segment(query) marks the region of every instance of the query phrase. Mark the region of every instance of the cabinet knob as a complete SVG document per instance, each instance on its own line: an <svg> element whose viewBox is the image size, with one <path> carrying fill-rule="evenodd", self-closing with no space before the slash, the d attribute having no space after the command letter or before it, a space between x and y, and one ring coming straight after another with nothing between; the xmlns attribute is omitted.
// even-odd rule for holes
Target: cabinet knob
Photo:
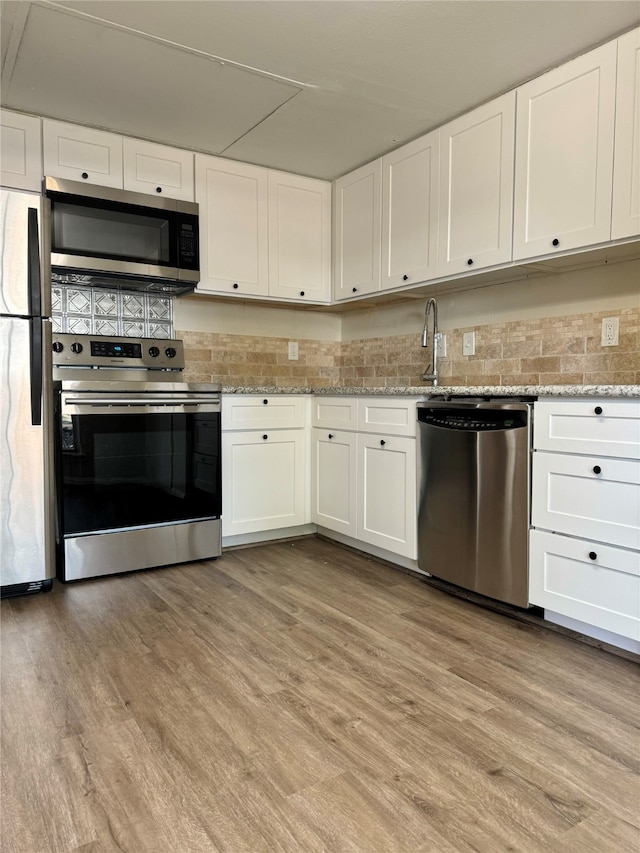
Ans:
<svg viewBox="0 0 640 853"><path fill-rule="evenodd" d="M353 287L352 290L353 293L356 293L357 292L357 288L355 287Z"/></svg>
<svg viewBox="0 0 640 853"><path fill-rule="evenodd" d="M263 434L262 438L264 439L262 440L266 440L268 439L268 435L267 434Z"/></svg>
<svg viewBox="0 0 640 853"><path fill-rule="evenodd" d="M555 247L557 247L558 246L560 242L558 238L554 238L552 241L552 245Z"/></svg>
<svg viewBox="0 0 640 853"><path fill-rule="evenodd" d="M81 175L82 178L86 180L89 176L87 172L83 172Z"/></svg>
<svg viewBox="0 0 640 853"><path fill-rule="evenodd" d="M603 411L602 407L600 406L596 406L594 410L594 413L597 415L601 415Z"/></svg>
<svg viewBox="0 0 640 853"><path fill-rule="evenodd" d="M404 274L403 277L403 281L407 281L409 277L407 274Z"/></svg>
<svg viewBox="0 0 640 853"><path fill-rule="evenodd" d="M232 285L233 289L238 289L239 286L238 283L235 283Z"/></svg>
<svg viewBox="0 0 640 853"><path fill-rule="evenodd" d="M162 188L158 186L157 188L156 186L156 192L158 193L162 193Z"/></svg>
<svg viewBox="0 0 640 853"><path fill-rule="evenodd" d="M380 445L383 446L387 443L386 442L385 440L380 440Z"/></svg>
<svg viewBox="0 0 640 853"><path fill-rule="evenodd" d="M334 437L334 435L333 434L329 434L328 437L329 439L333 439Z"/></svg>
<svg viewBox="0 0 640 853"><path fill-rule="evenodd" d="M305 291L300 291L300 296L304 296L305 295Z"/></svg>
<svg viewBox="0 0 640 853"><path fill-rule="evenodd" d="M590 551L588 555L590 560L595 561L597 558L597 553L593 551Z"/></svg>
<svg viewBox="0 0 640 853"><path fill-rule="evenodd" d="M470 258L467 261L467 265L469 266L473 265L473 260L474 259Z"/></svg>
<svg viewBox="0 0 640 853"><path fill-rule="evenodd" d="M266 405L268 404L268 399L263 399L263 404Z"/></svg>
<svg viewBox="0 0 640 853"><path fill-rule="evenodd" d="M601 468L599 465L595 465L593 468L593 473L597 475L599 475L600 474L602 469Z"/></svg>

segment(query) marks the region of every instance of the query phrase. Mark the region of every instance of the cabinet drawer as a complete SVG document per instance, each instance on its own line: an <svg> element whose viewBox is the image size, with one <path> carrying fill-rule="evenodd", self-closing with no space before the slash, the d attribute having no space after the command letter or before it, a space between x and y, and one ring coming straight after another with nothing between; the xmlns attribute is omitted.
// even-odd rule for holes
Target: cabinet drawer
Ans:
<svg viewBox="0 0 640 853"><path fill-rule="evenodd" d="M358 431L375 433L416 437L416 410L417 400L387 397L357 399L358 409Z"/></svg>
<svg viewBox="0 0 640 853"><path fill-rule="evenodd" d="M530 602L534 604L578 620L635 640L640 640L640 553L604 546L600 544L535 530L530 533Z"/></svg>
<svg viewBox="0 0 640 853"><path fill-rule="evenodd" d="M302 396L281 395L261 396L227 395L222 398L222 431L276 428L301 428L305 426L306 398Z"/></svg>
<svg viewBox="0 0 640 853"><path fill-rule="evenodd" d="M338 428L356 431L358 418L357 399L346 397L313 397L312 402L312 423L313 427Z"/></svg>
<svg viewBox="0 0 640 853"><path fill-rule="evenodd" d="M532 484L532 526L636 549L640 548L640 461L539 452L534 453Z"/></svg>
<svg viewBox="0 0 640 853"><path fill-rule="evenodd" d="M591 401L537 401L534 406L534 445L535 449L558 451L568 453L584 453L636 459L640 457L640 401L628 400L595 400Z"/></svg>

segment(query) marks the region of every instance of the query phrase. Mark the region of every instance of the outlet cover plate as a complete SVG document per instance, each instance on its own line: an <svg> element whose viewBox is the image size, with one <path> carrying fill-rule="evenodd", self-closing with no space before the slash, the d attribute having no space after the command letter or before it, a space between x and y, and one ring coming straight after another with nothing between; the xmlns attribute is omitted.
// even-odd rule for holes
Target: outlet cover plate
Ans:
<svg viewBox="0 0 640 853"><path fill-rule="evenodd" d="M288 341L288 360L298 360L299 356L299 347L297 341Z"/></svg>
<svg viewBox="0 0 640 853"><path fill-rule="evenodd" d="M602 320L601 344L603 347L608 346L617 346L619 343L619 317L609 317Z"/></svg>
<svg viewBox="0 0 640 853"><path fill-rule="evenodd" d="M468 332L463 334L463 343L462 352L463 356L473 356L475 353L475 332Z"/></svg>

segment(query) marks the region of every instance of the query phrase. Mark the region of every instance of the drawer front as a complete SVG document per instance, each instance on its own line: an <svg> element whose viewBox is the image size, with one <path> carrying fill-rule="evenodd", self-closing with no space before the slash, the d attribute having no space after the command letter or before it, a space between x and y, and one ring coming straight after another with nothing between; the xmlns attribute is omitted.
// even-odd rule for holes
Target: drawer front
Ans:
<svg viewBox="0 0 640 853"><path fill-rule="evenodd" d="M306 409L307 401L304 396L286 395L257 396L251 395L224 395L222 401L222 431L283 428L285 429L302 428L306 425Z"/></svg>
<svg viewBox="0 0 640 853"><path fill-rule="evenodd" d="M640 556L638 552L604 546L596 543L535 530L530 535L530 602L534 604L589 624L635 640L640 640Z"/></svg>
<svg viewBox="0 0 640 853"><path fill-rule="evenodd" d="M312 426L337 429L357 430L357 399L346 397L322 397L312 398Z"/></svg>
<svg viewBox="0 0 640 853"><path fill-rule="evenodd" d="M377 398L366 398L357 400L358 408L358 430L362 432L375 433L382 433L403 436L415 437L417 432L416 413L417 399L408 399L389 397L379 397Z"/></svg>
<svg viewBox="0 0 640 853"><path fill-rule="evenodd" d="M640 401L598 399L591 401L541 401L534 404L534 445L536 449L573 453L583 453L636 459L640 458Z"/></svg>
<svg viewBox="0 0 640 853"><path fill-rule="evenodd" d="M539 452L534 452L532 484L532 526L634 549L640 549L640 461Z"/></svg>

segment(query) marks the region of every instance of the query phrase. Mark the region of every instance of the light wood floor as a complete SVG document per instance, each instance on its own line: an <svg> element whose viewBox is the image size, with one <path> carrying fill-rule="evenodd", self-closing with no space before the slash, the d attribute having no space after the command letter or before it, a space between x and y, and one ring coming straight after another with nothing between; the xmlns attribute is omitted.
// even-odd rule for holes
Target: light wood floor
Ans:
<svg viewBox="0 0 640 853"><path fill-rule="evenodd" d="M378 562L322 540L312 538L227 553L217 561L55 587L53 593L2 602L2 851L32 853L176 853L221 851L403 853L453 853L459 851L542 853L638 853L640 846L640 669L635 663L461 601Z"/></svg>

